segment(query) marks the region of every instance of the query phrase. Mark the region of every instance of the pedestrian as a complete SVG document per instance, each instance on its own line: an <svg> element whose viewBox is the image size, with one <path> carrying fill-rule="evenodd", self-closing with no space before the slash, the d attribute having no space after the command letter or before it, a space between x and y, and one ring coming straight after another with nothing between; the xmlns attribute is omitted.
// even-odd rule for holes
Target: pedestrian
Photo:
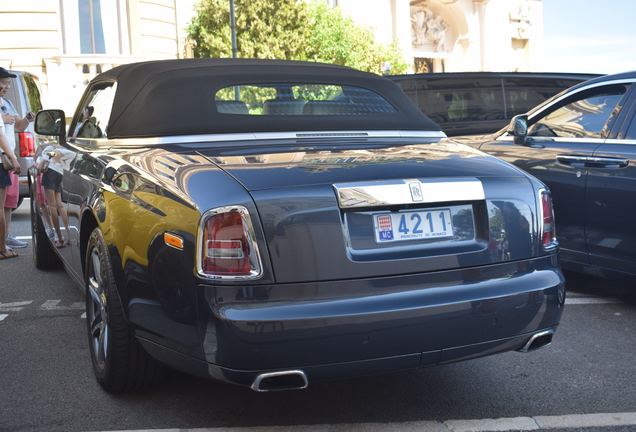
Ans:
<svg viewBox="0 0 636 432"><path fill-rule="evenodd" d="M5 97L10 88L12 79L17 75L9 73L6 69L0 67L0 108L2 112L2 120L4 124L6 138L8 142L11 153L15 152L16 143L15 140L15 131L21 132L25 130L34 118L34 114L30 112L23 118L19 116L16 110L10 100ZM10 235L10 229L12 212L17 208L19 200L19 180L18 173L12 170L9 174L11 181L11 185L6 188L4 207L4 215L6 227L6 245L12 248L23 248L27 246L26 242L19 240L14 236Z"/></svg>
<svg viewBox="0 0 636 432"><path fill-rule="evenodd" d="M16 257L19 255L6 245L5 239L7 230L4 211L0 211L0 260L2 260ZM19 171L19 165L14 153L10 148L5 132L4 122L0 121L0 149L2 153L6 155L13 165ZM8 172L0 162L0 208L4 208L7 186L11 186L11 179Z"/></svg>
<svg viewBox="0 0 636 432"><path fill-rule="evenodd" d="M53 145L49 145L42 151L41 156L36 160L36 165L42 173L41 183L44 190L49 213L57 237L54 243L58 249L70 244L70 239L68 215L62 202L61 195L63 175L64 171L75 157L77 153L59 146ZM66 241L62 234L59 220L61 216L67 236Z"/></svg>

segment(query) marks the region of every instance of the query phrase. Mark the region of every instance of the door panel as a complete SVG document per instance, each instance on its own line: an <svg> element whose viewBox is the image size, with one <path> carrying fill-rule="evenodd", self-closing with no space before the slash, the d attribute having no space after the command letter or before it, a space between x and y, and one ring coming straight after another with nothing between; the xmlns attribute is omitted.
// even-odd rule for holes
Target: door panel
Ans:
<svg viewBox="0 0 636 432"><path fill-rule="evenodd" d="M484 144L480 149L512 163L543 181L550 189L553 197L557 231L557 236L561 245L562 259L588 263L588 247L586 239L587 208L586 203L586 186L590 162L596 148L604 143L610 126L620 111L621 103L625 96L627 89L625 85L610 85L591 89L566 98L561 102L536 113L529 119L528 137L525 145L515 145L510 137L501 137L496 141Z"/></svg>
<svg viewBox="0 0 636 432"><path fill-rule="evenodd" d="M553 196L557 233L561 248L563 258L575 260L579 262L587 262L587 246L585 240L585 186L587 175L587 169L584 162L568 162L563 160L562 156L571 155L586 157L591 156L594 150L600 143L578 139L564 140L556 138L535 137L533 141L535 147L515 145L511 140L501 140L486 144L480 149L501 158L515 165L538 178L548 186Z"/></svg>

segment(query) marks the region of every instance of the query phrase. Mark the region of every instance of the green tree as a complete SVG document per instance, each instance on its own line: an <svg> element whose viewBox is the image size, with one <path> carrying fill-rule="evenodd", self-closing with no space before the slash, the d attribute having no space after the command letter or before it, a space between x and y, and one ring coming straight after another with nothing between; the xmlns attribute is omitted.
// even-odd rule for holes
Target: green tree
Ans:
<svg viewBox="0 0 636 432"><path fill-rule="evenodd" d="M246 58L295 59L303 59L308 31L305 25L308 19L305 5L294 0L235 0L235 12L238 56ZM197 7L197 12L188 29L189 36L193 43L194 57L231 57L231 42L229 4L229 0L201 0Z"/></svg>
<svg viewBox="0 0 636 432"><path fill-rule="evenodd" d="M370 72L381 73L384 62L388 62L391 66L391 74L407 72L407 67L395 43L386 46L376 43L371 31L355 24L352 19L344 16L339 8L331 8L322 1L314 1L309 6L310 29L309 40L307 44L307 59L312 60L343 65Z"/></svg>
<svg viewBox="0 0 636 432"><path fill-rule="evenodd" d="M370 30L357 26L350 18L345 18L339 8L331 8L321 1L315 1L309 4L300 0L235 0L235 9L238 56L248 58L271 58L295 60L306 60L338 64L370 72L381 73L383 63L388 62L391 66L391 73L404 73L408 69L395 43L386 47L376 43ZM229 21L229 0L200 0L196 14L188 29L189 36L193 43L194 57L231 57L231 39Z"/></svg>

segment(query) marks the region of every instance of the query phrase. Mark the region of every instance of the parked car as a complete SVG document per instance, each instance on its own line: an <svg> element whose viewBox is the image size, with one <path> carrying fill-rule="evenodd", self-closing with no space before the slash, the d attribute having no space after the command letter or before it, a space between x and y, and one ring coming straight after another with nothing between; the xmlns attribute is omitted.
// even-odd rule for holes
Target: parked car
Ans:
<svg viewBox="0 0 636 432"><path fill-rule="evenodd" d="M524 113L543 101L567 88L589 79L600 76L596 74L490 72L466 72L464 73L433 73L390 76L402 89L409 98L430 118L439 124L442 129L450 136L465 135L480 135L493 133L506 126L514 115Z"/></svg>
<svg viewBox="0 0 636 432"><path fill-rule="evenodd" d="M149 385L161 363L192 374L247 386L257 391L304 388L319 380L453 362L510 350L531 351L549 343L560 319L565 296L564 281L558 264L550 195L542 183L507 163L466 146L439 142L445 135L408 100L395 84L381 77L338 66L284 61L199 59L148 62L121 66L97 76L88 86L68 130L74 132L84 109L90 106L103 137L65 136L64 111L42 110L35 119L38 134L59 136L63 144L58 150L77 154L62 173L61 196L68 213L70 246L55 248L45 233L49 223L33 188L32 222L35 266L47 267L59 259L86 294L88 340L95 375L103 388L117 393ZM44 150L43 158L57 156L57 150Z"/></svg>
<svg viewBox="0 0 636 432"><path fill-rule="evenodd" d="M550 189L553 195L564 267L605 277L633 279L636 275L636 225L632 224L631 214L636 211L636 85L636 71L602 77L585 82L563 92L513 120L510 125L483 141L474 141L469 138L460 140L512 163L542 180Z"/></svg>
<svg viewBox="0 0 636 432"><path fill-rule="evenodd" d="M20 116L23 117L29 112L37 112L42 109L40 95L39 82L36 76L27 72L11 70L10 73L15 74L17 78L12 78L12 82L6 96L11 102ZM33 162L33 158L36 146L35 137L33 131L33 125L31 122L24 132L16 132L16 147L15 152L21 168L21 174L19 178L20 188L19 206L22 202L24 198L29 196L29 190L27 182L27 171Z"/></svg>

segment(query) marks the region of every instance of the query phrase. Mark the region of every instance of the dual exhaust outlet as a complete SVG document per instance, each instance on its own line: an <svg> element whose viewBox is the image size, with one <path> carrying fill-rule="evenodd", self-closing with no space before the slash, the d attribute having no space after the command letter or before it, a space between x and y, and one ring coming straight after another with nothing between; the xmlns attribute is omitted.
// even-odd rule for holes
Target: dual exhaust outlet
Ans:
<svg viewBox="0 0 636 432"><path fill-rule="evenodd" d="M527 353L542 348L550 344L552 340L554 334L554 330L545 330L532 335L523 347L522 347L517 351Z"/></svg>
<svg viewBox="0 0 636 432"><path fill-rule="evenodd" d="M258 392L265 392L287 390L298 390L308 388L308 380L305 373L301 370L289 370L258 374L251 386L251 389Z"/></svg>
<svg viewBox="0 0 636 432"><path fill-rule="evenodd" d="M257 375L252 384L251 389L257 392L264 392L288 390L298 390L308 388L308 380L306 374L301 370L297 369L291 370L264 373ZM524 345L518 351L527 353L545 347L551 343L554 332L554 330L545 330L532 335Z"/></svg>

